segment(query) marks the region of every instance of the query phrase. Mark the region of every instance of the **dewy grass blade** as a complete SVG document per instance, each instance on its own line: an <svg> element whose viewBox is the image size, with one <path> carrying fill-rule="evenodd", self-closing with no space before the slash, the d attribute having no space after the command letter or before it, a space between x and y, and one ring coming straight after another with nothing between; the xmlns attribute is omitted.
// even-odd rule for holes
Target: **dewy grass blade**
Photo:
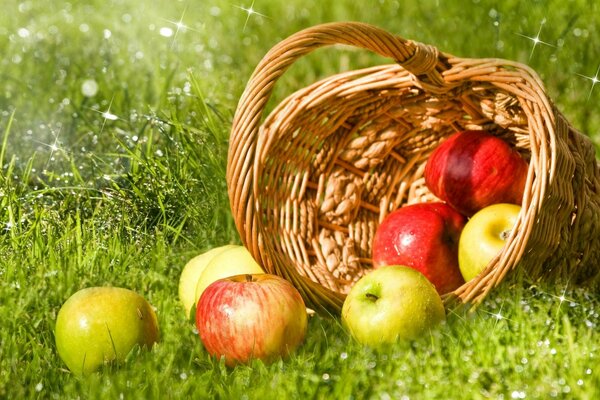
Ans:
<svg viewBox="0 0 600 400"><path fill-rule="evenodd" d="M8 141L9 134L11 130L12 125L16 111L16 110L17 109L13 110L7 122L6 127L4 131L2 142L2 145L0 149L0 168L4 169L3 168L4 164L4 159L6 152Z"/></svg>

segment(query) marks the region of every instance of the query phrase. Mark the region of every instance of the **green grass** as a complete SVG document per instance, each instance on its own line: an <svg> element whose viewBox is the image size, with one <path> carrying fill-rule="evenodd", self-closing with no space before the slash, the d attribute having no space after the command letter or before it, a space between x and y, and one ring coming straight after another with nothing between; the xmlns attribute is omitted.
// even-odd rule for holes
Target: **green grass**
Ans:
<svg viewBox="0 0 600 400"><path fill-rule="evenodd" d="M379 354L352 342L335 318L312 317L305 345L289 360L266 366L259 362L229 370L206 355L191 324L185 320L177 298L178 276L187 259L215 245L239 242L229 211L225 179L227 144L232 115L249 76L264 53L278 41L304 27L333 20L361 20L463 57L501 57L529 64L539 73L551 98L573 124L600 146L599 89L592 86L600 61L598 3L593 1L453 1L336 1L327 6L316 0L255 0L254 9L264 15L247 15L236 1L132 1L44 2L7 0L0 17L0 255L0 398L326 398L449 398L597 398L600 393L599 295L564 284L558 286L515 278L495 290L475 313L453 312L445 325L429 338L398 344ZM144 295L157 309L162 338L151 352L134 351L124 364L81 379L69 373L56 354L53 332L55 317L62 303L77 289L94 285L126 286ZM382 60L367 53L335 48L319 50L294 65L277 85L272 104L314 80L347 68L359 68ZM80 87L88 79L99 86L96 95L86 98ZM158 34L163 26L174 30L170 38ZM524 36L536 37L544 41L536 46ZM178 31L174 22L181 21L189 27Z"/></svg>

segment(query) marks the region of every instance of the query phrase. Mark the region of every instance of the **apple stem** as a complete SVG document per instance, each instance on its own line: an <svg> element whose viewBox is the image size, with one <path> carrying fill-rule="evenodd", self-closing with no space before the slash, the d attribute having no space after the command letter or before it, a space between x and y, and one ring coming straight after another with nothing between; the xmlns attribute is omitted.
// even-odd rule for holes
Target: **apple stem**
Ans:
<svg viewBox="0 0 600 400"><path fill-rule="evenodd" d="M253 278L251 274L247 274L246 273L245 278L247 282L252 282L253 280Z"/></svg>
<svg viewBox="0 0 600 400"><path fill-rule="evenodd" d="M366 296L366 298L372 301L376 301L378 300L378 296L375 295L371 293L367 293Z"/></svg>
<svg viewBox="0 0 600 400"><path fill-rule="evenodd" d="M510 235L512 231L513 230L506 230L501 232L500 236L502 240L506 240Z"/></svg>

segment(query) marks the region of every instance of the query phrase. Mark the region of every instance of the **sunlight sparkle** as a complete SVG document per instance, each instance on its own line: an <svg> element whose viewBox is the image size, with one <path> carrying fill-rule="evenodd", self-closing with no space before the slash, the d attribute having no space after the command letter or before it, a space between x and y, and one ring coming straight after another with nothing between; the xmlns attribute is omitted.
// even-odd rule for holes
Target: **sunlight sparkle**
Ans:
<svg viewBox="0 0 600 400"><path fill-rule="evenodd" d="M107 120L114 121L119 119L119 117L110 111L113 103L114 98L114 94L111 99L107 109L105 111L101 111L93 109L92 110L96 112L100 113L103 118L102 127L101 125L100 133L103 132L105 125Z"/></svg>
<svg viewBox="0 0 600 400"><path fill-rule="evenodd" d="M52 143L47 143L33 139L31 140L35 142L50 149L50 153L46 162L44 169L46 170L48 167L51 161L54 160L54 153L60 150L62 150L60 146L59 147L60 142L59 140L60 132L60 128L56 133L51 127L50 129L54 136L54 139Z"/></svg>
<svg viewBox="0 0 600 400"><path fill-rule="evenodd" d="M564 302L568 301L572 304L578 304L565 296L567 292L568 288L566 285L565 287L560 295L556 296L551 294L549 295L557 299L558 299L559 303L558 309L560 310L560 308Z"/></svg>
<svg viewBox="0 0 600 400"><path fill-rule="evenodd" d="M503 320L510 321L509 319L502 314L502 311L504 307L504 304L501 304L500 309L496 312L494 313L490 312L486 312L490 317L494 319L494 329L496 328L499 322Z"/></svg>
<svg viewBox="0 0 600 400"><path fill-rule="evenodd" d="M542 28L546 21L547 20L543 19L540 24L540 25L539 29L537 33L534 37L526 35L519 33L516 34L520 36L528 39L532 41L533 45L531 50L529 59L531 60L531 59L536 48L539 44L542 44L551 47L556 47L556 46L550 43L544 41L540 39L540 36Z"/></svg>
<svg viewBox="0 0 600 400"><path fill-rule="evenodd" d="M106 120L111 120L113 121L118 119L118 117L114 114L107 110L108 111L103 112L102 115Z"/></svg>
<svg viewBox="0 0 600 400"><path fill-rule="evenodd" d="M247 13L246 19L243 28L244 32L246 28L249 20L252 15L256 15L260 17L267 18L267 16L258 12L254 9L254 5L255 1L253 0L250 6L251 7L245 7L240 5L236 5L235 7Z"/></svg>
<svg viewBox="0 0 600 400"><path fill-rule="evenodd" d="M167 27L161 28L161 32L163 29L171 31L169 37L173 35L173 39L171 45L172 48L178 35L180 31L184 32L188 30L193 30L183 22L185 15L187 11L187 5L186 5L178 21L176 21L165 19L164 20L169 23L175 26L175 31Z"/></svg>
<svg viewBox="0 0 600 400"><path fill-rule="evenodd" d="M599 63L598 67L594 76L588 76L580 74L576 74L586 79L591 81L592 83L590 90L588 94L588 101L591 96L593 91L596 84L600 83L599 75L600 73L600 65Z"/></svg>

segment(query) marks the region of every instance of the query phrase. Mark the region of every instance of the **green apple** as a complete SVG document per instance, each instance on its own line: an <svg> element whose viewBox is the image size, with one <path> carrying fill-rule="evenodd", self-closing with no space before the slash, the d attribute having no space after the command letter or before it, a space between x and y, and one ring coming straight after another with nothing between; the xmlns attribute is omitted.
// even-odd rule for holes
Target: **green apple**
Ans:
<svg viewBox="0 0 600 400"><path fill-rule="evenodd" d="M80 290L67 299L58 312L55 329L55 338L58 354L70 370L77 375L92 373L104 364L114 361L121 363L135 346L150 348L158 340L159 332L156 314L150 304L140 295L128 289L115 287L91 287Z"/></svg>
<svg viewBox="0 0 600 400"><path fill-rule="evenodd" d="M359 279L350 290L343 304L342 311L342 323L354 338L361 343L376 348L402 340L412 340L424 335L445 319L445 310L440 296L434 286L421 272L409 267L397 265L379 267Z"/></svg>
<svg viewBox="0 0 600 400"><path fill-rule="evenodd" d="M471 217L465 226L460 236L458 253L459 267L464 278L467 282L477 276L502 249L510 233L517 221L521 207L515 204L499 203L488 206L480 210Z"/></svg>
<svg viewBox="0 0 600 400"><path fill-rule="evenodd" d="M226 249L218 254L210 260L200 275L195 290L195 303L196 305L205 289L212 283L220 279L243 274L257 274L264 273L263 270L244 246L235 246L234 248Z"/></svg>
<svg viewBox="0 0 600 400"><path fill-rule="evenodd" d="M180 301L185 310L185 314L188 318L192 318L195 314L193 308L195 307L196 303L195 293L198 280L201 274L211 259L223 251L232 248L239 246L233 245L223 245L225 246L216 247L194 257L188 261L181 272L178 292Z"/></svg>

